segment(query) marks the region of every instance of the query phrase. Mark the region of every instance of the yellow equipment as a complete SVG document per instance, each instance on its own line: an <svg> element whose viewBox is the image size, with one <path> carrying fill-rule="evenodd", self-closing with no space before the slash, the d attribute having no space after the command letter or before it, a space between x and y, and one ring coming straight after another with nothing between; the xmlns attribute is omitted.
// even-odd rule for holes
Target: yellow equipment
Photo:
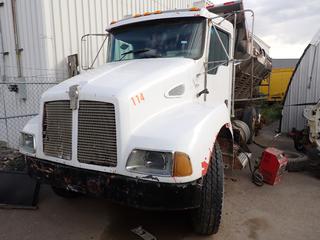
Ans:
<svg viewBox="0 0 320 240"><path fill-rule="evenodd" d="M270 77L270 79L267 79L263 80L260 86L260 93L263 95L268 96L267 100L271 102L280 102L282 101L287 89L290 80L293 72L295 68L295 59L290 59L290 63L285 59L275 59L275 61L280 60L282 60L280 64L273 64L273 68ZM290 65L292 66L287 66Z"/></svg>

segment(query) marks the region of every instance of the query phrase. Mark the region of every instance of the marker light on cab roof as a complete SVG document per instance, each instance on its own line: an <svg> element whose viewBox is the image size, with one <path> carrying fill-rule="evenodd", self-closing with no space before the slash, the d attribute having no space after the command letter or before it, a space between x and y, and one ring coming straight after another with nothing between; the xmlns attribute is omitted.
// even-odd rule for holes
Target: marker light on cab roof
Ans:
<svg viewBox="0 0 320 240"><path fill-rule="evenodd" d="M200 8L196 7L193 7L188 10L192 11L200 11Z"/></svg>

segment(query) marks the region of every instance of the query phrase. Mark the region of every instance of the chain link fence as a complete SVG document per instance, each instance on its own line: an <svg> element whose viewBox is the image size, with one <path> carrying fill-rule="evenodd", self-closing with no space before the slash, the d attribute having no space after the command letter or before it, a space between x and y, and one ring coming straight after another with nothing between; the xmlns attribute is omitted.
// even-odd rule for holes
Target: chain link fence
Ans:
<svg viewBox="0 0 320 240"><path fill-rule="evenodd" d="M40 109L40 98L43 93L50 88L61 81L55 77L47 77L35 76L33 77L24 77L23 79L14 77L6 77L4 82L0 82L0 141L5 142L8 148L19 149L20 132L28 121L33 117L37 115Z"/></svg>

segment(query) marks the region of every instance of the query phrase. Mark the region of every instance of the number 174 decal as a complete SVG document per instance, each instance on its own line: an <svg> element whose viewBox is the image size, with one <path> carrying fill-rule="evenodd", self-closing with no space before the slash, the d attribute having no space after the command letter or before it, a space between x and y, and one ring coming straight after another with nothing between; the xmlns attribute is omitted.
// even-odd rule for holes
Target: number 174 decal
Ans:
<svg viewBox="0 0 320 240"><path fill-rule="evenodd" d="M131 96L131 100L134 106L136 106L141 103L144 102L145 99L143 93L141 93L139 94L132 97Z"/></svg>

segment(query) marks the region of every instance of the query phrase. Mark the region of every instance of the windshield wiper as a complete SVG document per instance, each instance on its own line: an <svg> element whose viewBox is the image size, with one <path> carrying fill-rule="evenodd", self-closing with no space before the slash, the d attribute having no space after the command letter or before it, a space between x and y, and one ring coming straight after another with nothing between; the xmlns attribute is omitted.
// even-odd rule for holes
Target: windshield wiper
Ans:
<svg viewBox="0 0 320 240"><path fill-rule="evenodd" d="M148 48L144 48L142 49L132 50L122 53L121 56L122 56L119 61L121 61L127 54L131 54L131 53L135 54L138 53L142 53L152 50Z"/></svg>

